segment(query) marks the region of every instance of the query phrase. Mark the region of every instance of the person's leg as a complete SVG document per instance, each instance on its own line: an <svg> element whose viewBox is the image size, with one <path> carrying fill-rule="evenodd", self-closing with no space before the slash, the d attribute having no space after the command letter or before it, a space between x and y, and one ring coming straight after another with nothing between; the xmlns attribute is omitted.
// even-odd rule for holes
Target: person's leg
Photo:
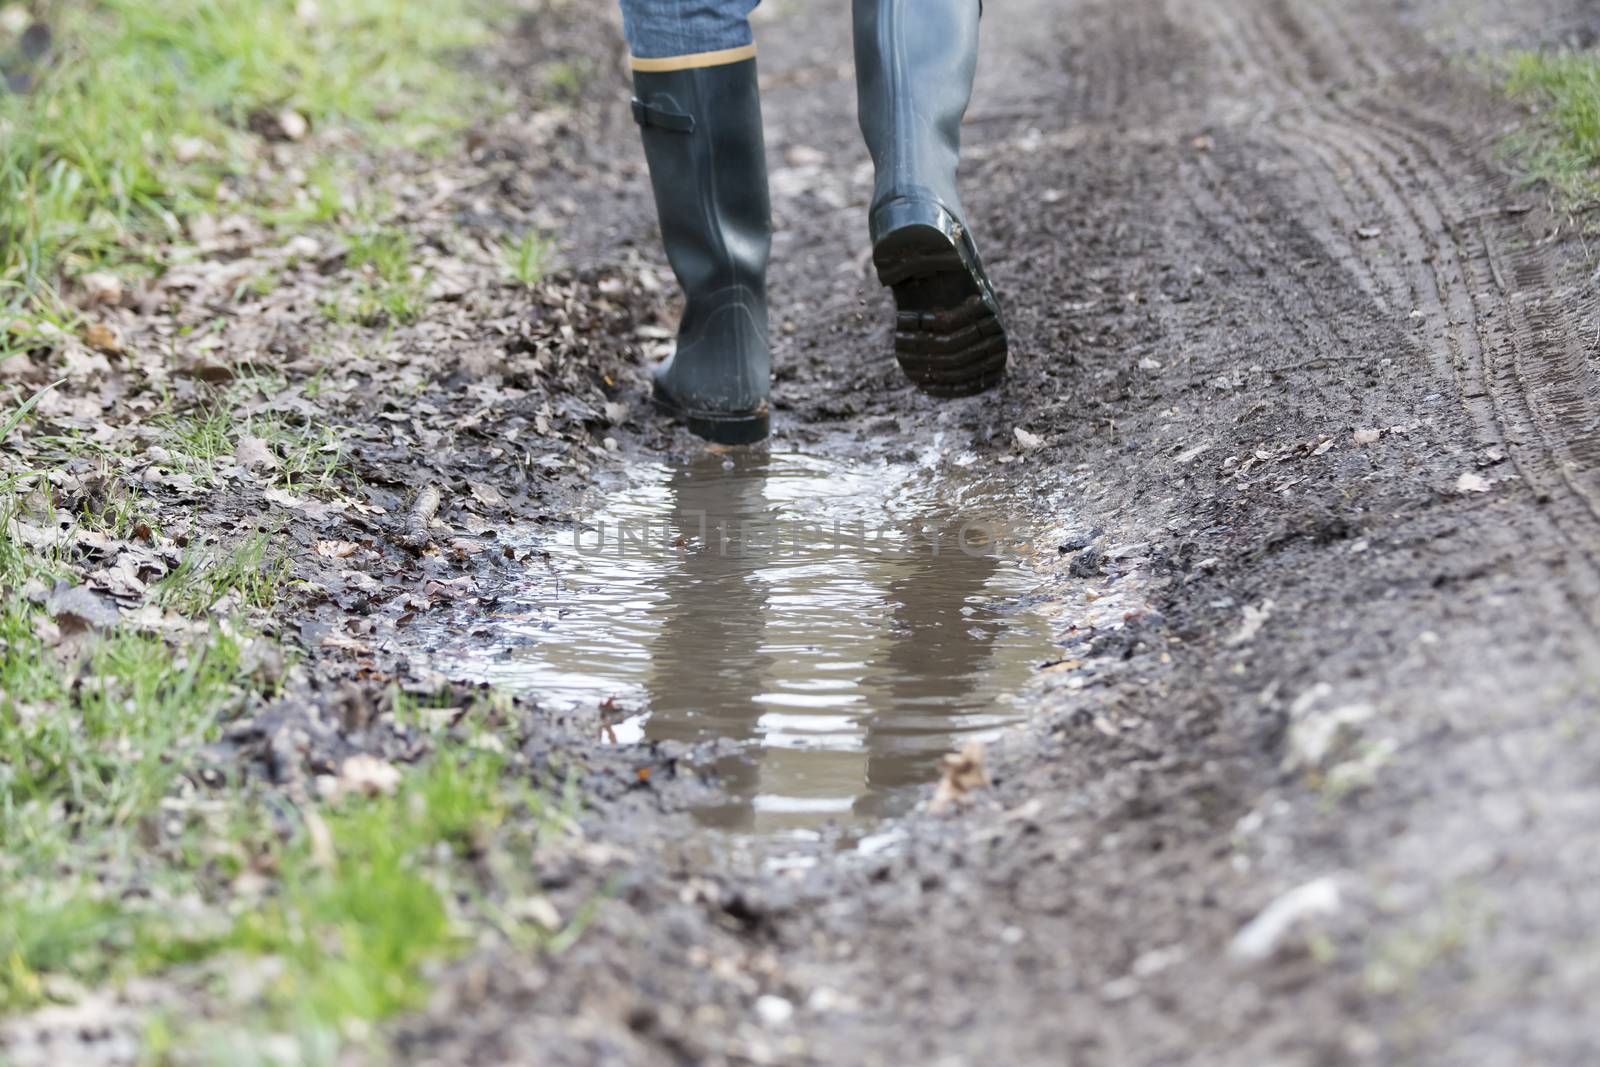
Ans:
<svg viewBox="0 0 1600 1067"><path fill-rule="evenodd" d="M966 224L957 185L961 124L971 96L976 68L981 0L853 0L860 125L877 168L869 231L880 281L893 289L898 309L895 347L902 369L926 391L941 395L966 395L997 385L1005 373L1008 350L999 307Z"/></svg>
<svg viewBox="0 0 1600 1067"><path fill-rule="evenodd" d="M770 353L768 345L766 273L771 241L771 216L753 41L748 16L757 0L622 0L626 35L634 58L634 116L641 128L666 253L685 295L685 308L675 353L653 373L657 403L684 418L696 434L725 444L762 440L769 433Z"/></svg>
<svg viewBox="0 0 1600 1067"><path fill-rule="evenodd" d="M707 56L714 53L750 49L754 43L748 15L758 6L759 0L620 0L627 43L634 60L655 61Z"/></svg>

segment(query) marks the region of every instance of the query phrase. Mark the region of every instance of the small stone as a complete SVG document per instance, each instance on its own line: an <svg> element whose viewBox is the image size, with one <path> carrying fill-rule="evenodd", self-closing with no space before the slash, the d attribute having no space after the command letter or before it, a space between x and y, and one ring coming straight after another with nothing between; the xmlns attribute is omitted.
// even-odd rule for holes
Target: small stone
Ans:
<svg viewBox="0 0 1600 1067"><path fill-rule="evenodd" d="M276 117L278 127L284 139L293 142L298 142L304 139L309 131L309 124L306 118L297 111L291 108L287 108L280 111Z"/></svg>
<svg viewBox="0 0 1600 1067"><path fill-rule="evenodd" d="M399 786L401 779L401 771L386 761L369 755L359 754L346 759L339 770L338 789L341 794L351 793L370 797L385 794L392 794Z"/></svg>
<svg viewBox="0 0 1600 1067"><path fill-rule="evenodd" d="M200 158L207 152L207 142L197 137L181 136L174 139L172 143L173 159L180 164L188 164Z"/></svg>
<svg viewBox="0 0 1600 1067"><path fill-rule="evenodd" d="M758 997L755 1003L755 1012L763 1025L772 1028L784 1026L793 1018L794 1006L788 999L769 994Z"/></svg>
<svg viewBox="0 0 1600 1067"><path fill-rule="evenodd" d="M790 145L785 152L785 162L792 167L813 167L825 165L828 161L828 156L820 150L806 145Z"/></svg>
<svg viewBox="0 0 1600 1067"><path fill-rule="evenodd" d="M317 239L308 235L297 235L284 244L284 252L288 257L298 259L311 259L317 257L321 251L321 244Z"/></svg>

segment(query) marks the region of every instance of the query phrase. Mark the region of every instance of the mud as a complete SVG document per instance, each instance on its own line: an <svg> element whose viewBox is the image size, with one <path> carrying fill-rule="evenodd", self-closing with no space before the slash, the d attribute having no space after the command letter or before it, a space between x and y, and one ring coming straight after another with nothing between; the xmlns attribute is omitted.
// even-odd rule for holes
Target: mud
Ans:
<svg viewBox="0 0 1600 1067"><path fill-rule="evenodd" d="M1500 165L1498 141L1517 117L1482 87L1462 52L1594 32L1583 6L1325 5L1296 0L1050 4L1025 0L988 14L980 93L967 127L969 208L1011 317L1016 357L1007 386L988 398L941 404L908 390L887 354L887 302L868 282L861 225L870 177L853 129L845 18L822 7L768 4L762 54L777 209L778 435L773 450L844 461L915 454L937 437L1011 483L1018 508L1059 537L1048 593L1064 605L1124 597L1115 612L1061 628L1068 668L1037 673L1023 690L1026 716L990 753L995 786L961 816L893 819L867 852L823 853L802 869L768 870L762 846L707 850L659 808L596 809L590 832L635 852L627 882L578 946L558 960L482 956L456 969L432 1011L396 1031L408 1062L649 1063L1589 1063L1598 1051L1586 1004L1596 976L1594 712L1600 705L1600 488L1595 306L1580 239ZM655 255L640 188L606 234ZM1066 488L1067 517L1029 491L1045 473ZM1017 446L1016 427L1044 440L1038 451Z"/></svg>

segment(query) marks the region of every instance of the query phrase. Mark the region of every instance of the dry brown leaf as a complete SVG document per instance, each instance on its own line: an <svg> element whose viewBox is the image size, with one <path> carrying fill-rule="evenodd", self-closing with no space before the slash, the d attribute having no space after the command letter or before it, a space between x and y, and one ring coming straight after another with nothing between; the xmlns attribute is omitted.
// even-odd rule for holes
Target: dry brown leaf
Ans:
<svg viewBox="0 0 1600 1067"><path fill-rule="evenodd" d="M122 354L125 350L125 346L118 332L112 327L104 323L96 322L88 325L84 331L84 341L89 345L108 354Z"/></svg>
<svg viewBox="0 0 1600 1067"><path fill-rule="evenodd" d="M314 550L318 556L331 559L337 559L348 558L357 552L360 547L356 542L337 540L318 540L314 546Z"/></svg>
<svg viewBox="0 0 1600 1067"><path fill-rule="evenodd" d="M985 761L985 747L982 742L969 741L958 752L946 755L942 764L942 776L928 810L933 814L940 815L971 804L977 791L988 787L990 783Z"/></svg>

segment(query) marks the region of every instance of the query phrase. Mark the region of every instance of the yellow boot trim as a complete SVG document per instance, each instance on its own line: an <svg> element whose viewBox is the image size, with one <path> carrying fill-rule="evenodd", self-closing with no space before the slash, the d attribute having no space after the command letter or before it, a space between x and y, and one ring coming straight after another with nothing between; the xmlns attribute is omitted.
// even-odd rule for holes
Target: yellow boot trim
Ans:
<svg viewBox="0 0 1600 1067"><path fill-rule="evenodd" d="M732 64L755 58L757 48L753 44L743 47L672 57L651 59L634 57L632 61L632 69L639 72L658 73L704 68Z"/></svg>

